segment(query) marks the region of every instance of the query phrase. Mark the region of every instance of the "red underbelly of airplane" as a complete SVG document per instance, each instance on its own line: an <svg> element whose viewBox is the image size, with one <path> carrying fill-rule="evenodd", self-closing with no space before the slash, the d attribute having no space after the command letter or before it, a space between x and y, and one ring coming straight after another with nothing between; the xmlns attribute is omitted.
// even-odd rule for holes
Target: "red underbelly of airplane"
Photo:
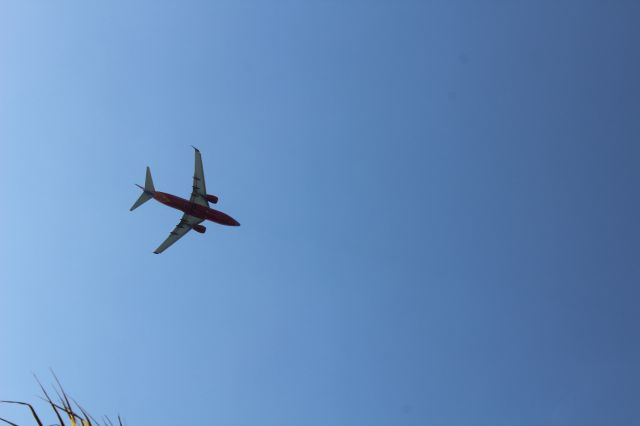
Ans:
<svg viewBox="0 0 640 426"><path fill-rule="evenodd" d="M234 226L238 226L239 224L235 219L224 213L214 209L208 208L205 206L190 203L189 201L169 194L161 193L156 193L156 198L162 203L182 211L187 214L206 220L209 220L223 225Z"/></svg>
<svg viewBox="0 0 640 426"><path fill-rule="evenodd" d="M222 212L209 208L206 213L207 213L206 219L213 221L220 224L231 226L238 226L239 224L237 221L228 215Z"/></svg>
<svg viewBox="0 0 640 426"><path fill-rule="evenodd" d="M189 204L183 211L188 214L205 220L209 220L220 224L232 226L236 226L238 225L237 221L226 214L222 212L204 206L198 205L194 205Z"/></svg>

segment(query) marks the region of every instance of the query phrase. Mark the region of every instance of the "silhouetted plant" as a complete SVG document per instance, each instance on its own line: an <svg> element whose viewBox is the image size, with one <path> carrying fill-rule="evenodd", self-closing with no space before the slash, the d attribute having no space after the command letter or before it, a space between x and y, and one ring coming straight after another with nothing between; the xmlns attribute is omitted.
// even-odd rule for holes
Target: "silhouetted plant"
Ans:
<svg viewBox="0 0 640 426"><path fill-rule="evenodd" d="M43 400L48 404L55 414L58 421L57 426L68 426L63 419L67 418L71 426L116 426L108 417L104 416L101 423L93 417L76 401L67 394L64 390L55 374L52 372L54 378L57 386L52 386L57 396L57 400L53 400L39 380L35 377L44 395ZM2 400L0 403L7 404L13 404L27 407L38 426L44 426L43 422L32 405L26 402L16 401L6 401ZM18 426L17 424L1 417L0 422L13 426ZM118 416L118 426L123 426L122 419ZM70 401L72 401L76 409L74 410Z"/></svg>

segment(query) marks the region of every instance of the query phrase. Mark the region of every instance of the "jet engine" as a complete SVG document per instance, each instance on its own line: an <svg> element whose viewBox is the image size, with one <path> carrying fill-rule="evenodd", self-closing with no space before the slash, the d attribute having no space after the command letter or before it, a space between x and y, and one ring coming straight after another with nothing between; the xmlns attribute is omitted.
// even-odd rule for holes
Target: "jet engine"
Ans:
<svg viewBox="0 0 640 426"><path fill-rule="evenodd" d="M197 224L193 226L193 229L197 232L202 234L205 233L207 227Z"/></svg>
<svg viewBox="0 0 640 426"><path fill-rule="evenodd" d="M207 194L206 197L207 200L212 203L215 204L218 202L218 197L214 195Z"/></svg>

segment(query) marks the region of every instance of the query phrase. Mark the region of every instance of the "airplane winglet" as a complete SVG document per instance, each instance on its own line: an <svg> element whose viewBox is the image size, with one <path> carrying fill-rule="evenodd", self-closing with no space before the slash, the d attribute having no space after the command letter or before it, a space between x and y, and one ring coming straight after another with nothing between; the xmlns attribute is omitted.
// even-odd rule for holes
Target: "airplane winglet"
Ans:
<svg viewBox="0 0 640 426"><path fill-rule="evenodd" d="M196 152L200 152L199 149L192 145L191 146Z"/></svg>

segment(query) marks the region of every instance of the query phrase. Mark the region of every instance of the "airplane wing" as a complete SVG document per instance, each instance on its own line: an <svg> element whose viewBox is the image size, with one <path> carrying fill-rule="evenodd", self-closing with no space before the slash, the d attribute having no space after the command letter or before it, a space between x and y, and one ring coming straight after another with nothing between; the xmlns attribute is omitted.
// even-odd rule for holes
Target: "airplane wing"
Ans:
<svg viewBox="0 0 640 426"><path fill-rule="evenodd" d="M193 189L190 200L191 202L208 207L209 204L206 198L206 188L202 160L200 151L197 148L193 147L195 151L195 166L193 180Z"/></svg>
<svg viewBox="0 0 640 426"><path fill-rule="evenodd" d="M182 237L196 225L204 221L203 219L189 215L185 213L182 217L179 223L170 234L168 238L153 252L156 254L160 254L165 250L172 245Z"/></svg>

